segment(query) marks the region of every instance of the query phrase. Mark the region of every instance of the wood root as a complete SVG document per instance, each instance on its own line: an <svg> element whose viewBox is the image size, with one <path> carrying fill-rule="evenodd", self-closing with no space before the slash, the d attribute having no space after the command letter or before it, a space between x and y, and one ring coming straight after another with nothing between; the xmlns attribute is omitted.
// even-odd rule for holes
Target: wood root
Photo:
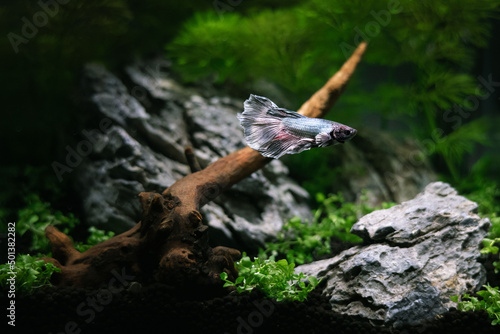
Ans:
<svg viewBox="0 0 500 334"><path fill-rule="evenodd" d="M53 275L53 284L58 285L85 287L96 287L112 283L120 277L143 283L158 281L178 287L196 287L221 289L222 285L220 274L225 271L232 281L238 276L233 263L242 256L238 250L225 247L211 248L208 244L208 226L199 211L201 207L214 199L225 190L266 165L271 159L264 157L249 147L245 147L218 160L202 170L195 157L191 148L186 149L185 154L192 173L174 183L161 194L148 192L139 193L139 198L142 208L142 219L137 225L125 232L97 245L82 253L75 249L70 238L52 226L47 227L45 233L52 246L52 258L44 258L48 262L53 262L62 272ZM300 108L298 112L309 117L323 117L337 101L354 72L366 48L366 43L361 43L339 71Z"/></svg>

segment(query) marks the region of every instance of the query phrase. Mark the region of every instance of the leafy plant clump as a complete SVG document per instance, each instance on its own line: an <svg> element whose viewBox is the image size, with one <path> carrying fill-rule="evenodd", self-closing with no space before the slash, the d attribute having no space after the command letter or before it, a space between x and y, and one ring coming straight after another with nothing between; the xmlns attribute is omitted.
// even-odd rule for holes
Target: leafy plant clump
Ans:
<svg viewBox="0 0 500 334"><path fill-rule="evenodd" d="M16 225L16 232L20 237L30 231L32 237L31 244L28 250L41 252L46 254L50 253L50 245L48 240L45 236L45 230L48 225L52 225L57 226L60 230L66 234L71 233L75 227L79 224L79 220L72 214L65 215L59 211L54 211L51 207L50 203L42 201L38 195L34 194L30 194L25 199L27 206L19 210L18 215L19 219ZM92 226L88 228L89 236L85 243L81 242L75 242L74 245L78 251L83 252L95 245L108 239L114 236L115 232L100 230Z"/></svg>
<svg viewBox="0 0 500 334"><path fill-rule="evenodd" d="M283 259L276 262L270 259L263 260L259 258L255 258L253 262L244 252L242 259L235 264L239 274L238 278L233 282L229 281L225 272L221 273L221 279L225 282L224 287L235 286L237 293L249 292L256 288L263 292L265 295L278 301L304 301L307 297L308 293L318 285L319 281L314 277L307 277L302 273L296 274L294 271L295 264ZM304 282L305 278L309 281L308 285Z"/></svg>
<svg viewBox="0 0 500 334"><path fill-rule="evenodd" d="M34 251L38 251L44 253L50 252L50 245L48 240L45 236L45 228L49 225L57 226L61 231L67 234L77 225L79 224L79 220L71 214L65 215L59 211L54 211L51 207L50 203L43 202L37 194L30 194L25 198L26 206L18 211L18 221L16 225L16 233L20 236L22 236L29 231L32 236L32 241L29 250Z"/></svg>
<svg viewBox="0 0 500 334"><path fill-rule="evenodd" d="M111 231L106 231L95 228L97 227L92 226L87 229L90 234L86 242L86 244L79 242L75 243L74 247L78 250L78 251L83 252L96 245L102 242L107 240L115 235L115 233Z"/></svg>
<svg viewBox="0 0 500 334"><path fill-rule="evenodd" d="M488 313L490 318L495 319L492 321L492 325L500 324L500 294L499 287L492 287L488 284L483 286L485 290L478 291L477 293L482 299L476 297L472 297L468 294L464 294L461 299L457 296L450 297L453 301L458 303L458 309L462 311L472 311L483 310Z"/></svg>
<svg viewBox="0 0 500 334"><path fill-rule="evenodd" d="M0 284L3 289L7 289L8 285L10 285L9 279L13 276L13 271L15 274L15 280L16 292L22 294L30 294L34 292L34 290L51 285L50 281L51 277L54 272L60 272L60 269L51 263L47 263L39 258L41 255L34 257L27 255L18 255L16 258L15 265L7 263L0 265Z"/></svg>
<svg viewBox="0 0 500 334"><path fill-rule="evenodd" d="M351 226L361 217L377 209L367 204L367 196L363 195L359 204L346 202L340 193L331 195L327 197L319 192L316 197L319 207L314 213L314 217L311 223L303 222L299 217L294 217L284 225L275 242L266 243L266 249L259 252L259 258L265 258L269 257L273 259L277 256L286 254L287 262L301 264L312 262L318 255L327 254L331 252L331 241L333 237L349 242L362 242L359 237L350 233ZM396 203L383 203L382 208L388 208Z"/></svg>
<svg viewBox="0 0 500 334"><path fill-rule="evenodd" d="M480 252L483 254L497 254L500 248L494 245L496 244L500 245L500 238L491 239L487 238L486 237L483 241L483 247ZM498 274L500 271L500 261L496 261L492 263L495 269L495 273Z"/></svg>
<svg viewBox="0 0 500 334"><path fill-rule="evenodd" d="M43 252L34 257L27 255L18 255L16 259L15 263L7 263L0 265L0 286L5 289L10 285L10 278L15 277L15 282L16 292L24 294L31 294L34 290L50 284L50 278L54 272L60 272L60 269L51 264L39 259L44 256L50 256L50 244L48 240L45 236L45 230L47 226L51 224L56 226L68 235L79 222L79 220L71 214L66 216L59 211L54 211L51 207L50 203L43 202L37 194L30 194L26 199L27 206L19 210L18 215L19 219L16 225L16 233L21 237L29 231L32 237L29 250ZM89 236L85 243L75 241L74 246L78 251L83 252L95 245L108 239L114 236L115 232L101 230L92 226L88 228Z"/></svg>

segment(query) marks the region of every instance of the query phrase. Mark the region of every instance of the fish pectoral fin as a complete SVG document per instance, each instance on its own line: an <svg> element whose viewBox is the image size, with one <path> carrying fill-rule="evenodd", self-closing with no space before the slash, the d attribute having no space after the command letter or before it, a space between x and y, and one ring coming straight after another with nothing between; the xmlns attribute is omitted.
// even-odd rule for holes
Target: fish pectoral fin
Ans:
<svg viewBox="0 0 500 334"><path fill-rule="evenodd" d="M290 118L300 118L304 117L304 116L294 111L290 111L283 108L272 108L267 111L268 116L269 115L271 115L276 117L285 118L289 117Z"/></svg>
<svg viewBox="0 0 500 334"><path fill-rule="evenodd" d="M315 136L315 144L319 147L324 147L329 146L332 144L332 140L331 136L327 133L321 132Z"/></svg>

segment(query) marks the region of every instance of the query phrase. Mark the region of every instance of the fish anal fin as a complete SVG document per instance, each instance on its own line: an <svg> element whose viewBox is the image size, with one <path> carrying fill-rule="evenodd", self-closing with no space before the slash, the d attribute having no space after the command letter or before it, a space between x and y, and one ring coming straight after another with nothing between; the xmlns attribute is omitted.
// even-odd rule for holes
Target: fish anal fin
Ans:
<svg viewBox="0 0 500 334"><path fill-rule="evenodd" d="M287 131L282 131L271 141L265 146L258 150L262 155L266 157L270 157L278 159L285 154L296 154L309 149L313 146L314 140L309 138L302 138L298 137L286 132Z"/></svg>

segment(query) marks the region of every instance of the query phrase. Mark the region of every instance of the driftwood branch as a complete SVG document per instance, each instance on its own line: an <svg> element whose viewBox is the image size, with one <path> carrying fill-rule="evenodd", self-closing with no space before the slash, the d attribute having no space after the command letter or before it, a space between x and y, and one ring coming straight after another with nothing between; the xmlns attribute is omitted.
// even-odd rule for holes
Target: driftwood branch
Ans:
<svg viewBox="0 0 500 334"><path fill-rule="evenodd" d="M193 173L197 172L201 170L201 167L196 157L192 148L191 147L187 147L185 150L185 154L186 160L191 171Z"/></svg>
<svg viewBox="0 0 500 334"><path fill-rule="evenodd" d="M138 195L144 216L137 225L128 231L95 246L83 253L75 251L70 238L50 225L46 230L46 235L52 244L53 258L44 259L60 267L62 272L54 276L54 284L80 286L97 286L108 283L116 273L124 273L138 281L144 282L155 280L178 286L221 288L220 272L226 272L231 280L237 276L233 263L241 256L238 250L222 247L208 247L208 227L203 221L199 211L202 206L214 199L225 190L266 165L271 160L247 147L218 160L202 170L190 148L186 149L185 156L192 173L174 183L161 194L145 192ZM328 112L341 95L366 49L366 44L362 42L337 73L299 109L299 113L311 117L322 117Z"/></svg>
<svg viewBox="0 0 500 334"><path fill-rule="evenodd" d="M256 151L248 147L246 147L240 150L218 160L204 169L201 174L196 173L188 176L180 180L163 192L164 196L176 197L185 199L190 198L190 205L197 208L197 210L220 194L220 192L232 186L261 168L271 160L262 156ZM343 92L362 57L366 48L366 43L362 42L352 55L344 64L338 72L328 80L326 84L320 89L307 101L302 105L298 112L309 117L324 117L335 103ZM197 196L192 196L196 192Z"/></svg>

